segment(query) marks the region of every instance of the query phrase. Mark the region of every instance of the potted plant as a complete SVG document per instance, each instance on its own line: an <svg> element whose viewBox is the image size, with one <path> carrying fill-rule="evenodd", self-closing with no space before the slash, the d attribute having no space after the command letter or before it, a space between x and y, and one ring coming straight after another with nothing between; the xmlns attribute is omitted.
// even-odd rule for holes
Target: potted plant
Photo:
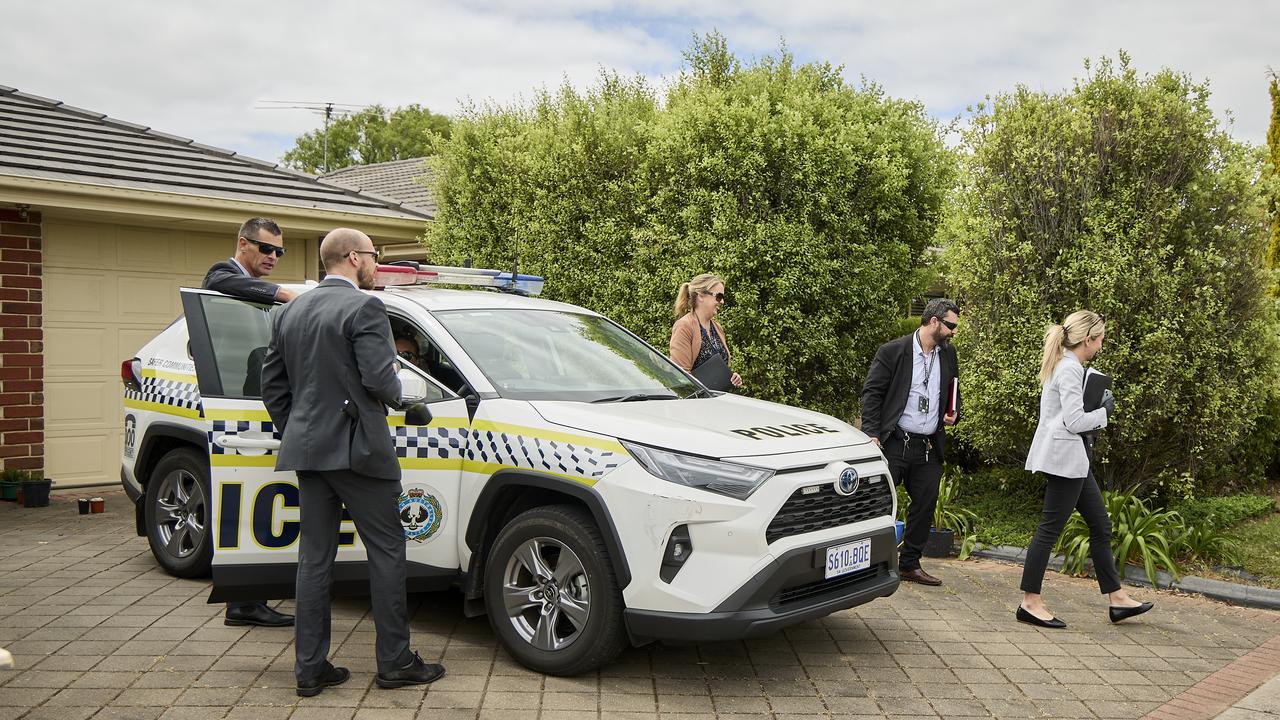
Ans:
<svg viewBox="0 0 1280 720"><path fill-rule="evenodd" d="M956 534L966 535L977 517L973 512L959 506L957 500L959 483L948 474L940 480L938 498L935 508L929 537L923 550L923 555L929 557L948 557L951 553ZM905 522L909 499L903 488L899 487L899 519Z"/></svg>
<svg viewBox="0 0 1280 720"><path fill-rule="evenodd" d="M27 508L46 507L49 503L49 494L53 481L49 478L39 478L29 473L22 483L23 506Z"/></svg>
<svg viewBox="0 0 1280 720"><path fill-rule="evenodd" d="M25 474L22 470L5 469L0 477L0 500L7 501L15 501L23 478Z"/></svg>

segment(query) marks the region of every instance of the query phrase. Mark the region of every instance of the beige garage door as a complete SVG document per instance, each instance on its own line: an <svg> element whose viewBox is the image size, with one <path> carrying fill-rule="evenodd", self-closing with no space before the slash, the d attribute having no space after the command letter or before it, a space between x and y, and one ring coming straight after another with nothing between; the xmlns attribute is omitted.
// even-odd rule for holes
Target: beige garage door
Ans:
<svg viewBox="0 0 1280 720"><path fill-rule="evenodd" d="M119 365L182 313L178 287L199 285L208 267L215 261L231 255L235 227L218 234L52 218L44 216L44 273L46 474L61 487L119 481L123 411ZM290 281L302 277L303 252L284 255L275 276Z"/></svg>

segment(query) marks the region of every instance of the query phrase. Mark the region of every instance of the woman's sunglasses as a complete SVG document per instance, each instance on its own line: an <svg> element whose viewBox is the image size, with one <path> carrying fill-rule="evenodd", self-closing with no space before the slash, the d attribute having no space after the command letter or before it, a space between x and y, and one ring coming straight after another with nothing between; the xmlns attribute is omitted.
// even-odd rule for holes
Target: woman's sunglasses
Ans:
<svg viewBox="0 0 1280 720"><path fill-rule="evenodd" d="M711 293L707 291L699 291L703 294L712 297L719 302L724 302L725 298L725 293Z"/></svg>

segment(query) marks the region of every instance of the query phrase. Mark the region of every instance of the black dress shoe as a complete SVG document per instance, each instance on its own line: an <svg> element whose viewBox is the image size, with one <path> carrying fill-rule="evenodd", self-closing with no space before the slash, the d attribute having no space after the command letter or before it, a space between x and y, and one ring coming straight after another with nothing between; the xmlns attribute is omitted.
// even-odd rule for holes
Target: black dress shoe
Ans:
<svg viewBox="0 0 1280 720"><path fill-rule="evenodd" d="M1066 623L1055 617L1045 620L1040 618L1019 606L1016 612L1016 618L1018 621L1045 628L1056 629L1061 629L1067 627Z"/></svg>
<svg viewBox="0 0 1280 720"><path fill-rule="evenodd" d="M901 580L913 582L929 586L942 586L942 580L930 575L922 569L917 568L913 570L899 570Z"/></svg>
<svg viewBox="0 0 1280 720"><path fill-rule="evenodd" d="M1145 613L1153 608L1153 602L1145 602L1140 605L1132 607L1109 607L1109 615L1111 623L1117 623L1128 618L1136 616Z"/></svg>
<svg viewBox="0 0 1280 720"><path fill-rule="evenodd" d="M298 680L296 688L296 695L303 697L312 697L317 695L326 687L340 685L349 679L350 673L346 667L336 667L326 662L326 668L317 676L308 680Z"/></svg>
<svg viewBox="0 0 1280 720"><path fill-rule="evenodd" d="M272 627L294 626L294 616L278 612L261 603L247 607L228 607L225 614L224 624L230 626L239 626L252 625Z"/></svg>
<svg viewBox="0 0 1280 720"><path fill-rule="evenodd" d="M441 664L425 663L416 652L409 664L402 668L384 673L378 673L376 677L376 684L383 688L397 688L409 685L429 684L437 680L445 675L445 668Z"/></svg>

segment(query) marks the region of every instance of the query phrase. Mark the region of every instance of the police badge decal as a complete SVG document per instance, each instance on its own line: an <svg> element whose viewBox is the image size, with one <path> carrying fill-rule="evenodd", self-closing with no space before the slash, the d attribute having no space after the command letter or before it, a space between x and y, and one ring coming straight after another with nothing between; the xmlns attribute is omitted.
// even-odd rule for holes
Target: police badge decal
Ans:
<svg viewBox="0 0 1280 720"><path fill-rule="evenodd" d="M425 542L434 536L443 524L444 514L442 505L435 495L420 487L409 487L398 497L398 506L401 523L404 529L406 541Z"/></svg>

